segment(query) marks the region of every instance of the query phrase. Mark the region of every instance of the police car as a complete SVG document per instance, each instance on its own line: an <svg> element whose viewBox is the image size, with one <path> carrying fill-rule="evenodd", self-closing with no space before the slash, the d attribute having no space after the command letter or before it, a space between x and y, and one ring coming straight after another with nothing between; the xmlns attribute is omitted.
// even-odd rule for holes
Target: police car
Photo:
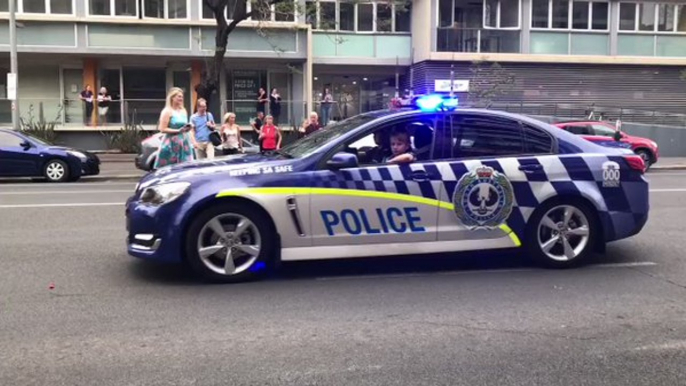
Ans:
<svg viewBox="0 0 686 386"><path fill-rule="evenodd" d="M273 154L236 155L218 160L204 160L162 168L143 177L127 204L128 253L138 258L189 264L197 273L211 280L234 282L260 277L279 261L350 258L385 255L407 255L460 251L524 248L527 255L546 266L561 268L580 264L596 251L602 252L606 243L636 235L647 222L649 207L647 182L641 157L620 149L602 147L550 125L524 116L487 110L457 108L454 99L431 95L415 99L413 107L365 113L340 122L287 146ZM390 136L397 131L410 134L415 161L401 164L382 163L380 155L388 154Z"/></svg>

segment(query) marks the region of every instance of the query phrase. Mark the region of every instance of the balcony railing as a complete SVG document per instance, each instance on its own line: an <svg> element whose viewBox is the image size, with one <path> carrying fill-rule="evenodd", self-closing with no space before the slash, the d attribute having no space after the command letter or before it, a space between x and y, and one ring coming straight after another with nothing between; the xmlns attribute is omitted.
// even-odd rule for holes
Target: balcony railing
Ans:
<svg viewBox="0 0 686 386"><path fill-rule="evenodd" d="M485 53L520 53L520 31L516 30L503 30L489 29L467 28L437 28L437 52L444 52Z"/></svg>

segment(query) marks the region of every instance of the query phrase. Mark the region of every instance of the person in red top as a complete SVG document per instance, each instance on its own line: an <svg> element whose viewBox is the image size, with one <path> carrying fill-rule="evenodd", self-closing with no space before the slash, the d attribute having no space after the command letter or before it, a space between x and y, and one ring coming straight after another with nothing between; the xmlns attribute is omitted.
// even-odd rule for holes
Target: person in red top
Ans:
<svg viewBox="0 0 686 386"><path fill-rule="evenodd" d="M261 142L263 151L265 152L274 151L280 149L282 138L279 129L275 126L273 122L273 117L270 115L266 115L265 123L262 127L260 131L259 140Z"/></svg>

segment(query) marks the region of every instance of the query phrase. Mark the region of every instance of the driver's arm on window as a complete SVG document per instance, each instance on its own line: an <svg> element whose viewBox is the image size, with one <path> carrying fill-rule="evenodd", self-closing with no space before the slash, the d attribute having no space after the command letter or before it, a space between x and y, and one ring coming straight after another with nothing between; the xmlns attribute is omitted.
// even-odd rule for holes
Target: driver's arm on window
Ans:
<svg viewBox="0 0 686 386"><path fill-rule="evenodd" d="M396 164L403 163L410 163L414 161L416 159L414 154L410 152L402 154L401 154L389 160L388 159L388 163Z"/></svg>

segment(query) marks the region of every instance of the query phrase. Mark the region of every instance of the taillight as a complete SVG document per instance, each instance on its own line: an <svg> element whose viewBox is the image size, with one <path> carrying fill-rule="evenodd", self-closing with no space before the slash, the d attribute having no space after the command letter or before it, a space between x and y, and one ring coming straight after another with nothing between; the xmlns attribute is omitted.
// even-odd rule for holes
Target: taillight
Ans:
<svg viewBox="0 0 686 386"><path fill-rule="evenodd" d="M640 156L636 155L627 155L629 156L624 156L624 158L631 169L644 173L645 172L645 168L646 166L644 161Z"/></svg>

